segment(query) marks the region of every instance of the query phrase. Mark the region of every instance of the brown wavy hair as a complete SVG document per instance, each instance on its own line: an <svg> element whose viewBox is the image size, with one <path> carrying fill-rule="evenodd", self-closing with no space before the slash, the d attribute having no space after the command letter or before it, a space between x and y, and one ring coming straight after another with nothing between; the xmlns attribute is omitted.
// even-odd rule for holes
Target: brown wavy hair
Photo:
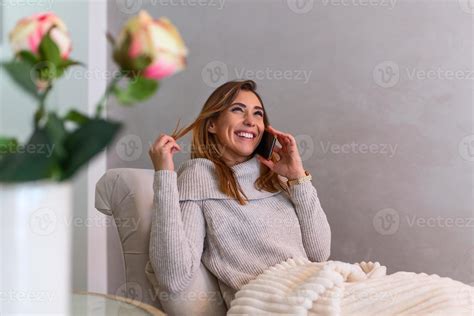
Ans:
<svg viewBox="0 0 474 316"><path fill-rule="evenodd" d="M195 121L191 124L178 130L179 120L174 132L170 136L177 140L185 135L192 130L191 159L198 158L205 158L210 160L215 164L219 186L219 190L225 194L238 200L241 205L245 205L248 199L236 180L234 172L230 167L226 165L222 158L222 154L217 145L217 139L215 135L208 132L208 128L211 121L218 118L221 112L225 111L233 102L241 90L251 91L255 94L264 108L263 102L256 90L256 83L252 80L234 80L225 83L214 90L205 103L200 113ZM260 175L254 185L260 191L276 192L282 190L288 193L288 188L285 182L280 179L279 175L262 163ZM265 109L263 118L265 129L269 124L267 112ZM278 154L273 153L270 159L274 162L278 162Z"/></svg>

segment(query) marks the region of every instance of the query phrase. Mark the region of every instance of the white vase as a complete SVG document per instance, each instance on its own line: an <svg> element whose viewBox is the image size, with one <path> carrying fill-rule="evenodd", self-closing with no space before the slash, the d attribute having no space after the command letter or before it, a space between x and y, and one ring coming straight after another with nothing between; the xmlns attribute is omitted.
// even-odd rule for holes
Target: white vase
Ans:
<svg viewBox="0 0 474 316"><path fill-rule="evenodd" d="M19 314L42 314L46 315L59 314L69 314L71 291L71 263L72 205L72 182L58 183L50 181L34 181L34 182L15 184L0 184L0 315Z"/></svg>

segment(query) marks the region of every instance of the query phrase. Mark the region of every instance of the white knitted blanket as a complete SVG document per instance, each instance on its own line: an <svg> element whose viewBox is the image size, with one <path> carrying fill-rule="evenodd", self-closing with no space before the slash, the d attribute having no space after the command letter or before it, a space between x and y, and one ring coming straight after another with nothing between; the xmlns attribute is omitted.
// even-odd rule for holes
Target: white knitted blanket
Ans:
<svg viewBox="0 0 474 316"><path fill-rule="evenodd" d="M386 275L386 268L378 263L366 262L351 264L338 261L312 262L304 258L292 258L269 268L241 288L236 294L226 315L385 315L448 315L452 316L465 315L474 315L474 287L452 279L434 274L428 275L424 273L402 272Z"/></svg>

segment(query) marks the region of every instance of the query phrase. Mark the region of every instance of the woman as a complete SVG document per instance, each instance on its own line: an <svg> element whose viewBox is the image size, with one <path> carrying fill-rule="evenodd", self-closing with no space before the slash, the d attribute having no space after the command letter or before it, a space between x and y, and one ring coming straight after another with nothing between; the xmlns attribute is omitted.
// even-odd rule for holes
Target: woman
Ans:
<svg viewBox="0 0 474 316"><path fill-rule="evenodd" d="M308 175L304 168L293 136L271 128L262 100L256 91L256 83L250 80L228 82L217 88L208 98L195 122L170 136L162 133L150 148L149 153L155 169L154 179L155 207L152 222L150 245L150 261L157 274L157 281L161 288L172 293L178 293L187 287L198 269L201 261L211 273L216 276L228 307L237 290L268 268L291 257L301 256L317 262L326 261L330 254L331 231L325 214L321 207L316 190L310 181L289 185L281 177L291 180L299 179ZM193 130L191 159L184 162L177 171L174 170L173 155L182 149L176 140ZM276 136L282 147L276 146L270 161L254 153L262 137L265 129Z"/></svg>

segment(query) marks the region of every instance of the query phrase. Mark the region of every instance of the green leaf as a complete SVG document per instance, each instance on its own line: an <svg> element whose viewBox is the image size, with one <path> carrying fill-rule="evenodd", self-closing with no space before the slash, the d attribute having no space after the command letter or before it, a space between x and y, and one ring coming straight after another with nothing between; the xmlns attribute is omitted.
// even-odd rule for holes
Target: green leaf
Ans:
<svg viewBox="0 0 474 316"><path fill-rule="evenodd" d="M143 72L149 64L150 65L152 61L151 57L150 57L146 55L141 55L131 60L132 65L132 69L133 69L139 73L143 73Z"/></svg>
<svg viewBox="0 0 474 316"><path fill-rule="evenodd" d="M114 61L124 70L130 70L130 68L126 66L128 59L129 61L128 52L129 48L131 44L131 37L129 32L126 32L125 37L123 41L120 46L116 46L114 47L113 56Z"/></svg>
<svg viewBox="0 0 474 316"><path fill-rule="evenodd" d="M29 63L31 65L35 65L38 61L38 59L36 55L35 56L32 52L25 50L23 50L17 53L17 55L20 61L24 61Z"/></svg>
<svg viewBox="0 0 474 316"><path fill-rule="evenodd" d="M7 137L0 137L0 160L2 156L9 153L9 152L13 152L17 150L18 144L17 140L15 138Z"/></svg>
<svg viewBox="0 0 474 316"><path fill-rule="evenodd" d="M54 73L55 78L58 78L62 76L65 70L65 68L61 67L57 67Z"/></svg>
<svg viewBox="0 0 474 316"><path fill-rule="evenodd" d="M51 28L43 38L40 43L39 48L39 53L42 60L47 61L48 61L54 64L54 66L59 66L61 62L62 59L60 55L60 51L58 47L55 42L54 42L50 36Z"/></svg>
<svg viewBox="0 0 474 316"><path fill-rule="evenodd" d="M63 68L67 68L74 65L78 65L86 67L85 66L85 64L81 62L69 59L65 59L67 60L61 60L59 66Z"/></svg>
<svg viewBox="0 0 474 316"><path fill-rule="evenodd" d="M35 130L27 144L23 146L17 146L16 140L9 138L0 138L0 145L12 144L4 155L0 155L0 182L21 182L45 179L50 179L62 181L71 177L83 166L89 162L93 157L111 143L121 127L121 123L107 121L100 119L90 119L82 124L73 133L68 133L64 128L64 122L51 112L44 127ZM85 119L76 113L70 115L71 117Z"/></svg>
<svg viewBox="0 0 474 316"><path fill-rule="evenodd" d="M121 124L117 122L106 121L101 119L91 119L67 136L64 144L68 154L68 159L63 164L63 169L62 180L70 178L74 174L97 154L103 150L109 143L111 143L115 136L121 128Z"/></svg>
<svg viewBox="0 0 474 316"><path fill-rule="evenodd" d="M78 65L85 66L85 64L81 63L81 62L68 59L66 60L61 60L59 64L59 65L51 67L51 69L52 67L54 72L52 74L51 79L58 78L62 76L66 70L68 68L71 66Z"/></svg>
<svg viewBox="0 0 474 316"><path fill-rule="evenodd" d="M123 104L128 105L138 102L144 101L154 95L157 90L159 86L158 81L149 79L140 76L129 80L127 87L123 89L116 87L113 91L118 100Z"/></svg>
<svg viewBox="0 0 474 316"><path fill-rule="evenodd" d="M51 177L53 170L58 167L58 162L52 154L54 147L53 143L44 129L36 129L29 140L26 145L17 147L14 152L11 152L3 156L0 160L0 182L21 182L37 180Z"/></svg>
<svg viewBox="0 0 474 316"><path fill-rule="evenodd" d="M86 115L77 111L78 110L70 110L66 115L64 118L65 121L68 121L73 122L79 125L82 125L88 121L89 121L89 117Z"/></svg>
<svg viewBox="0 0 474 316"><path fill-rule="evenodd" d="M132 41L130 33L126 31L125 37L122 43L118 46L114 46L113 57L114 61L120 66L121 70L125 72L128 77L132 78L138 76L152 61L151 57L146 55L142 55L132 58L129 55L129 49Z"/></svg>
<svg viewBox="0 0 474 316"><path fill-rule="evenodd" d="M11 137L0 137L0 146L4 147L7 146L9 147L12 146L15 148L18 144L17 140L15 138Z"/></svg>
<svg viewBox="0 0 474 316"><path fill-rule="evenodd" d="M4 62L0 64L6 71L12 79L14 81L26 92L31 96L37 99L41 96L38 94L36 86L34 80L36 77L35 69L29 63L20 61L12 61L10 62Z"/></svg>
<svg viewBox="0 0 474 316"><path fill-rule="evenodd" d="M60 160L66 157L67 153L64 148L63 143L67 135L67 133L64 127L64 123L58 117L55 113L52 112L48 114L48 119L44 127L49 137L54 145L54 153Z"/></svg>

